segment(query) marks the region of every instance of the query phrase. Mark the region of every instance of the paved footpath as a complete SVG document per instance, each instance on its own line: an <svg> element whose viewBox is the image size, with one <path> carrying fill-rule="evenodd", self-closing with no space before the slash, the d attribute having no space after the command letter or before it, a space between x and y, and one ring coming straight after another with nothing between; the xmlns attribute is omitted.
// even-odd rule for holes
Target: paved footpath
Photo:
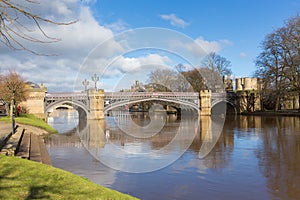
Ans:
<svg viewBox="0 0 300 200"><path fill-rule="evenodd" d="M0 122L0 142L11 132L12 128L11 124L1 121Z"/></svg>
<svg viewBox="0 0 300 200"><path fill-rule="evenodd" d="M28 125L15 124L19 126L17 130L16 134L12 135L8 141L4 143L6 148L0 149L2 153L2 150L6 155L10 155L10 153L17 154L17 156L32 160L37 162L41 162L45 164L51 165L51 160L47 150L44 141L42 137L49 134L48 132L42 129ZM0 145L4 141L7 136L11 131L11 124L0 121ZM24 129L24 134L23 137L20 136Z"/></svg>

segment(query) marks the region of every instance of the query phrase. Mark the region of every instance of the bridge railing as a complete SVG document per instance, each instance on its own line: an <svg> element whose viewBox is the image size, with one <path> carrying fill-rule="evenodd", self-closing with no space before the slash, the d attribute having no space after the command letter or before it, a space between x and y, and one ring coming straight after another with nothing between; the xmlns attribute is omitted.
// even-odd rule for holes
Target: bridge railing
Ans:
<svg viewBox="0 0 300 200"><path fill-rule="evenodd" d="M46 93L46 98L47 100L64 99L72 99L70 98L79 99L85 99L87 98L87 94L86 93L76 92L61 93L57 92L55 93Z"/></svg>
<svg viewBox="0 0 300 200"><path fill-rule="evenodd" d="M177 97L182 98L184 97L199 98L199 93L187 92L105 92L104 94L105 98L116 98L125 97L129 98L142 97Z"/></svg>

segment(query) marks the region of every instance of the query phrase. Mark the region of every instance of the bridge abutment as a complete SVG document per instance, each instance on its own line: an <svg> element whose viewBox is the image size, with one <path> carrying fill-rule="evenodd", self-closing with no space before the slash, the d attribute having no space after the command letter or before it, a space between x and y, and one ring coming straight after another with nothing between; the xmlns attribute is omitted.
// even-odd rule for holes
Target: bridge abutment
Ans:
<svg viewBox="0 0 300 200"><path fill-rule="evenodd" d="M210 116L211 114L211 91L209 90L202 90L204 91L200 91L199 96L200 103L199 114L201 116Z"/></svg>
<svg viewBox="0 0 300 200"><path fill-rule="evenodd" d="M41 87L43 88L30 88L28 89L29 91L27 100L20 103L20 106L24 108L30 114L32 114L39 118L44 118L44 102L46 91L47 91L45 87Z"/></svg>
<svg viewBox="0 0 300 200"><path fill-rule="evenodd" d="M104 118L104 90L100 89L101 90L89 89L88 91L89 109L88 119L93 120L105 119Z"/></svg>

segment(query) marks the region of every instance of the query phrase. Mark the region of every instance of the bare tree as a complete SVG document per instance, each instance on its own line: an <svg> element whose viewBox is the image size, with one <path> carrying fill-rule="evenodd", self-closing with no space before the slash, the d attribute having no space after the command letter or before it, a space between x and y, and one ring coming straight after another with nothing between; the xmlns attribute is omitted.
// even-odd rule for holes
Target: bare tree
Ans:
<svg viewBox="0 0 300 200"><path fill-rule="evenodd" d="M210 52L204 59L202 63L203 67L199 69L202 76L205 81L208 88L214 92L222 92L224 91L223 76L229 76L232 74L231 67L231 62L225 58L219 55L214 52Z"/></svg>
<svg viewBox="0 0 300 200"><path fill-rule="evenodd" d="M285 49L284 59L284 63L287 67L288 69L285 74L285 77L289 80L291 93L292 92L294 92L298 94L298 99L299 111L300 113L300 18L298 15L297 17L293 17L289 19L287 23L285 28L283 28L282 38L282 42Z"/></svg>
<svg viewBox="0 0 300 200"><path fill-rule="evenodd" d="M281 104L291 95L299 94L298 95L299 100L298 104L300 104L300 19L297 15L297 17L290 18L284 27L276 29L275 31L267 35L265 39L262 43L262 51L257 58L256 63L257 67L256 75L264 79L264 88L263 90L266 95L268 95L273 92L276 100L275 105L275 110L280 109ZM268 99L267 97L262 99Z"/></svg>
<svg viewBox="0 0 300 200"><path fill-rule="evenodd" d="M168 69L157 69L151 72L150 71L148 82L152 83L155 87L154 89L155 91L166 92L174 91L176 90L175 87L177 85L176 81L178 77L176 72Z"/></svg>
<svg viewBox="0 0 300 200"><path fill-rule="evenodd" d="M203 66L204 67L209 69L213 72L217 72L220 76L228 76L232 74L231 67L231 62L225 58L219 55L214 52L210 52L204 59L202 64Z"/></svg>
<svg viewBox="0 0 300 200"><path fill-rule="evenodd" d="M264 80L263 91L267 91L272 90L275 96L275 110L280 109L280 104L286 92L286 87L283 87L284 76L285 66L282 61L282 49L279 44L281 44L280 37L277 33L273 33L266 36L265 40L262 44L263 51L258 57L256 63L258 69L256 74ZM269 93L264 93L267 94Z"/></svg>
<svg viewBox="0 0 300 200"><path fill-rule="evenodd" d="M191 89L195 92L200 92L202 90L206 89L203 78L198 69L192 69L194 70L185 71L187 72L182 72L182 73L185 78L189 83L191 85Z"/></svg>
<svg viewBox="0 0 300 200"><path fill-rule="evenodd" d="M43 29L41 24L44 23L59 25L68 25L74 23L75 21L70 22L66 23L62 22L58 22L45 18L38 14L31 11L30 7L33 5L38 5L40 1L34 0L0 0L0 40L3 44L12 49L17 50L25 50L35 54L42 54L31 49L24 45L24 42L27 41L37 43L50 43L59 41L60 39L49 36ZM32 27L36 28L44 39L39 39L34 35L35 31Z"/></svg>
<svg viewBox="0 0 300 200"><path fill-rule="evenodd" d="M9 73L5 75L1 75L0 78L0 99L9 104L12 102L15 105L23 101L25 101L28 95L28 91L26 87L26 84L22 76L17 73L14 71L9 71Z"/></svg>

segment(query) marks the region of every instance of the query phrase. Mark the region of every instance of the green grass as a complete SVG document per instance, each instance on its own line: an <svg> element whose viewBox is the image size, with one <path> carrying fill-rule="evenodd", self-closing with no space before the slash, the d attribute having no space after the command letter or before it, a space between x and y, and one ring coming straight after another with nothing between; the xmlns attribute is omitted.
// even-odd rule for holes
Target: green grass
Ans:
<svg viewBox="0 0 300 200"><path fill-rule="evenodd" d="M57 133L57 130L56 130L49 125L43 120L34 116L35 115L29 114L22 114L18 117L15 117L15 121L18 123L23 124L30 125L41 128L49 132L50 133ZM10 123L11 121L12 120L8 117L1 117L0 120L3 121Z"/></svg>
<svg viewBox="0 0 300 200"><path fill-rule="evenodd" d="M16 157L13 157L0 155L0 199L53 199L57 200L62 199L89 199L110 200L117 199L121 200L130 199L136 199L132 197L107 188L105 188L94 183L85 178L80 177L68 172L50 166Z"/></svg>

